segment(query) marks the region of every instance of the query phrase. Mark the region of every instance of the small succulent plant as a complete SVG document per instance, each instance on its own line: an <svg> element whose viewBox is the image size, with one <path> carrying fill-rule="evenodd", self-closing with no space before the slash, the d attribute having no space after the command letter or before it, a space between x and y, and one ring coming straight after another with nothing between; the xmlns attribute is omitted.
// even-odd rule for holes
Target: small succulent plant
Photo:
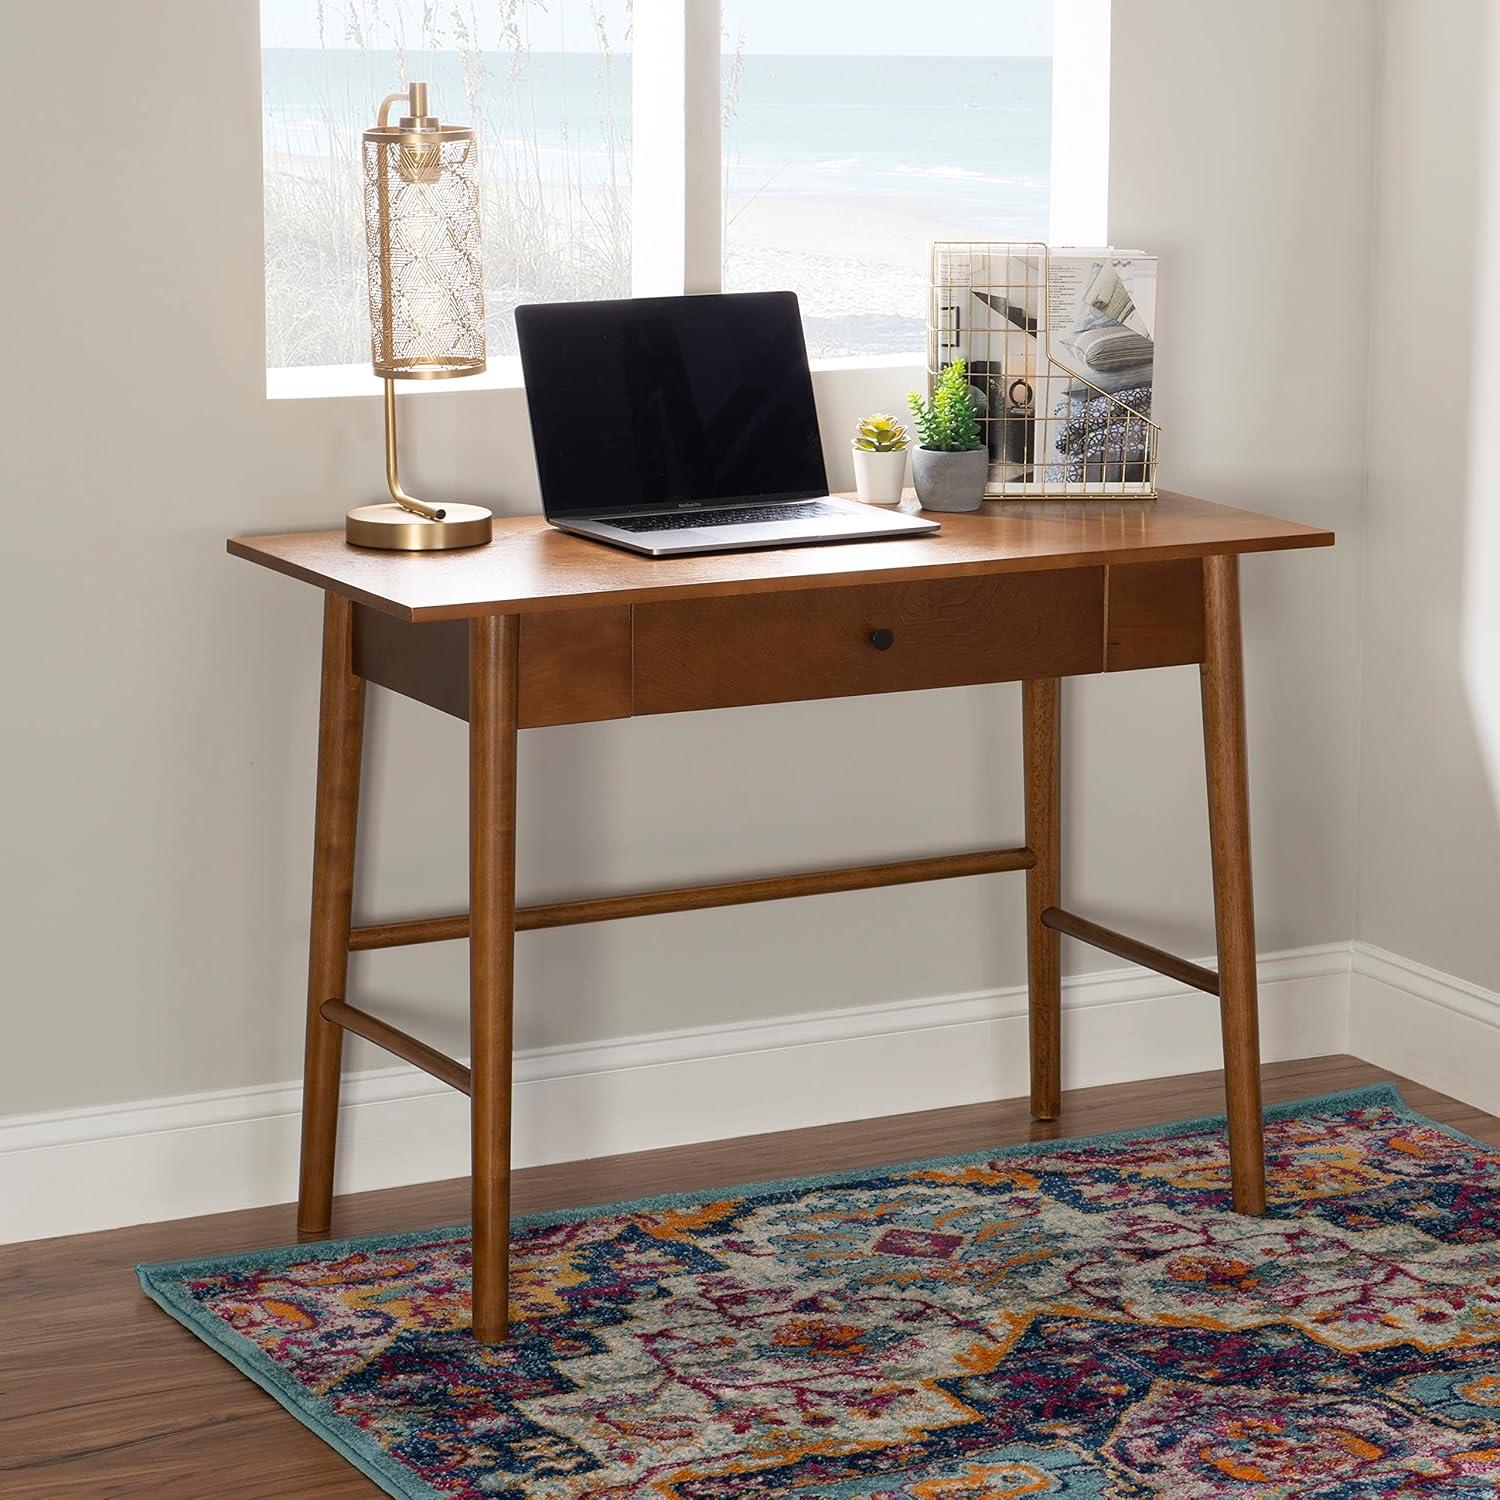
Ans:
<svg viewBox="0 0 1500 1500"><path fill-rule="evenodd" d="M933 450L952 452L972 451L981 447L983 443L968 382L965 360L957 358L941 371L929 402L914 390L907 395L923 447Z"/></svg>
<svg viewBox="0 0 1500 1500"><path fill-rule="evenodd" d="M891 415L878 413L861 420L857 425L853 445L859 450L871 452L895 452L904 450L909 445L906 428Z"/></svg>

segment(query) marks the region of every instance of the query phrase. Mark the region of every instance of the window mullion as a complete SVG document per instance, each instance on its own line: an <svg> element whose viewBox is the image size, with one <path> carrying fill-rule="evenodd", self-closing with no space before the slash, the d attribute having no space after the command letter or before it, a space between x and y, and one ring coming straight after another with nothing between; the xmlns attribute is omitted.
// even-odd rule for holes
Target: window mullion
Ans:
<svg viewBox="0 0 1500 1500"><path fill-rule="evenodd" d="M650 0L634 8L632 47L632 289L636 295L665 295L719 290L721 282L722 248L721 229L720 0Z"/></svg>

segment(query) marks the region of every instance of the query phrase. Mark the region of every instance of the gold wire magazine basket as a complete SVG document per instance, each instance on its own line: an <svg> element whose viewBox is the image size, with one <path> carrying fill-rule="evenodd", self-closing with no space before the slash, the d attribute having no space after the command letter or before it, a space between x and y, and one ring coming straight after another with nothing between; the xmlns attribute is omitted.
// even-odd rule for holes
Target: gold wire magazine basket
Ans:
<svg viewBox="0 0 1500 1500"><path fill-rule="evenodd" d="M1053 248L1039 242L939 241L931 248L927 337L928 387L955 359L964 358L989 462L986 497L1046 499L1111 498L1136 500L1155 497L1160 428L1151 415L1154 374L1156 257L1130 251Z"/></svg>

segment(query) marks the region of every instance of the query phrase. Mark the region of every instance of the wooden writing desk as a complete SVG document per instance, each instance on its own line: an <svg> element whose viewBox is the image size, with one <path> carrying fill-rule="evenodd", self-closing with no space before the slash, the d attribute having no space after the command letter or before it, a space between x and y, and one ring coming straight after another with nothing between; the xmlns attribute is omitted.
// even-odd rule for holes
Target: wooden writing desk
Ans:
<svg viewBox="0 0 1500 1500"><path fill-rule="evenodd" d="M1237 554L1332 544L1332 533L1171 493L1154 502L991 506L992 513L945 516L938 536L664 560L630 554L552 530L538 517L497 521L492 545L457 553L397 554L351 548L338 531L231 539L229 552L325 590L299 1233L329 1231L343 1031L365 1036L472 1097L473 1331L483 1341L506 1336L507 1304L513 945L516 931L1007 870L1026 871L1032 1113L1054 1119L1060 1102L1060 935L1067 934L1220 997L1235 1209L1259 1214L1265 1201ZM1023 681L1025 846L529 907L515 907L516 742L518 729L680 711L1016 680ZM1060 678L1200 662L1218 969L1207 970L1072 914L1060 905ZM466 914L353 927L351 913L365 684L376 683L470 722L470 911ZM345 993L349 951L469 938L471 1062L467 1067L351 1005Z"/></svg>

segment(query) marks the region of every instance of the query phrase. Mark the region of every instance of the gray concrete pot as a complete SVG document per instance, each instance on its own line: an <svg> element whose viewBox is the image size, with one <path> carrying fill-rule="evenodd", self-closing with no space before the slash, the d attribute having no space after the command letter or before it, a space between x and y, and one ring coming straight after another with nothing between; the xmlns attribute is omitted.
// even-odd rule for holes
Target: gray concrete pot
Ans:
<svg viewBox="0 0 1500 1500"><path fill-rule="evenodd" d="M919 446L911 450L913 481L920 504L925 510L947 512L964 512L977 510L982 503L988 468L988 454L985 448L956 452L941 451Z"/></svg>

